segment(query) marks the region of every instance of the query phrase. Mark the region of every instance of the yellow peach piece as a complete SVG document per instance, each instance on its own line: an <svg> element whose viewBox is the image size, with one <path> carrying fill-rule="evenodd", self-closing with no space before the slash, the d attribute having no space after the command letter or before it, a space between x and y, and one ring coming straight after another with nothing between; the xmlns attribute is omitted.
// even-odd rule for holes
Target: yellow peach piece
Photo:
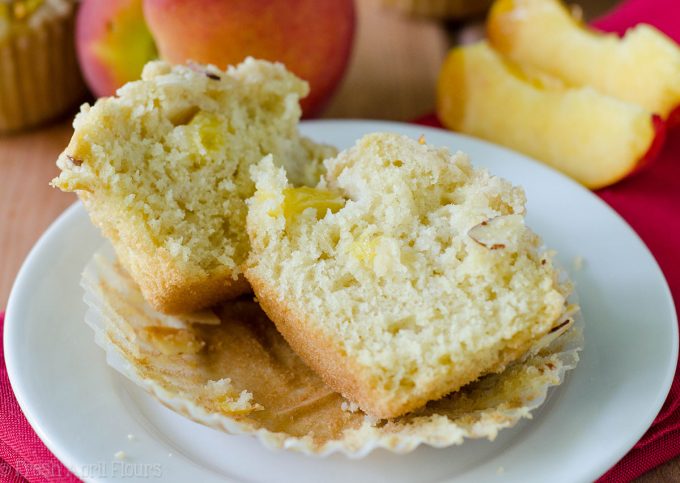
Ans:
<svg viewBox="0 0 680 483"><path fill-rule="evenodd" d="M446 127L492 141L504 145L538 159L570 176L590 188L599 188L616 182L635 170L655 144L656 125L650 112L640 106L601 94L591 88L568 88L546 78L533 78L504 59L487 44L483 42L472 46L455 48L449 54L441 70L438 85L437 113Z"/></svg>
<svg viewBox="0 0 680 483"><path fill-rule="evenodd" d="M226 141L225 136L226 127L224 121L216 114L203 111L195 115L189 123L190 130L196 150L203 155L208 155L220 149Z"/></svg>
<svg viewBox="0 0 680 483"><path fill-rule="evenodd" d="M315 210L317 218L323 218L329 209L333 213L339 211L345 204L345 199L337 193L329 190L307 187L289 188L284 190L283 214L289 223L298 215L310 207Z"/></svg>
<svg viewBox="0 0 680 483"><path fill-rule="evenodd" d="M605 94L638 104L667 119L680 104L680 48L674 41L652 26L641 24L631 29L621 38L614 34L604 34L588 28L579 19L575 18L560 0L497 0L492 8L487 21L487 33L490 44L498 51L519 64L541 70L573 86L590 86Z"/></svg>

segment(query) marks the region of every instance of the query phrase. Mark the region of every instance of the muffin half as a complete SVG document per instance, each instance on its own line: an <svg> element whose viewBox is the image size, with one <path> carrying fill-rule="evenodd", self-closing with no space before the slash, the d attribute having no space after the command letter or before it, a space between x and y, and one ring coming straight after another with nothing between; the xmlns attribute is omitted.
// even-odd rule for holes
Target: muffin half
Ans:
<svg viewBox="0 0 680 483"><path fill-rule="evenodd" d="M308 93L307 84L287 71L282 65L249 59L224 73L213 67L192 65L172 67L161 61L149 63L145 68L141 80L127 84L113 97L98 100L94 106L84 105L74 123L75 133L57 163L63 172L51 183L64 191L75 191L83 202L93 221L113 244L118 257L154 308L167 313L182 313L200 309L250 290L240 271L250 245L245 230L246 202L255 189L249 175L249 167L271 153L296 184L316 183L323 158L334 153L332 148L315 144L299 135L297 127L300 115L299 99Z"/></svg>
<svg viewBox="0 0 680 483"><path fill-rule="evenodd" d="M561 322L570 286L561 283L549 256L539 251L540 238L524 225L525 199L523 191L504 180L472 167L464 153L456 154L395 134L375 134L364 137L352 148L325 162L327 172L316 188L296 188L288 182L284 171L265 158L252 172L258 188L249 202L247 227L252 246L245 273L261 305L294 350L321 375L325 383L373 416L388 418L399 416L456 390L483 375L502 371L508 364L520 358Z"/></svg>

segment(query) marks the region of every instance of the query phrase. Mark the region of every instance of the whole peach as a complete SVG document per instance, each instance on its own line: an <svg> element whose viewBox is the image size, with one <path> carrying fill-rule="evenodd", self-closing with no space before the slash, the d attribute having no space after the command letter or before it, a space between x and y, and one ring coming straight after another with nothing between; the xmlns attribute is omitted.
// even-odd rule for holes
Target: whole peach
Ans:
<svg viewBox="0 0 680 483"><path fill-rule="evenodd" d="M341 80L350 56L355 26L355 8L352 0L144 0L144 13L162 58L175 63L181 63L187 60L214 64L221 68L238 63L248 56L284 63L288 69L309 82L311 93L301 102L305 116L314 115L324 106Z"/></svg>
<svg viewBox="0 0 680 483"><path fill-rule="evenodd" d="M76 19L76 46L80 66L88 86L96 96L112 95L116 89L126 82L138 79L145 63L157 57L157 53L154 42L144 20L142 8L142 0L83 0Z"/></svg>

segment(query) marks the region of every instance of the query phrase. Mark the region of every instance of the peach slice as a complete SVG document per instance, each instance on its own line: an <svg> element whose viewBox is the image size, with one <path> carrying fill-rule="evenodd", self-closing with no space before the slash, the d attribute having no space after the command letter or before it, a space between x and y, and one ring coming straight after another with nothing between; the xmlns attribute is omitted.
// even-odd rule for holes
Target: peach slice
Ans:
<svg viewBox="0 0 680 483"><path fill-rule="evenodd" d="M441 70L438 83L437 110L440 119L446 127L489 140L504 145L538 159L570 176L590 188L599 188L616 182L636 170L650 159L662 141L665 127L647 110L637 105L601 94L591 88L569 88L549 76L534 77L502 58L485 42L471 46L455 48L449 54Z"/></svg>
<svg viewBox="0 0 680 483"><path fill-rule="evenodd" d="M514 61L525 66L541 70L573 86L590 86L605 94L638 104L667 119L673 110L680 106L680 48L674 41L652 26L641 24L631 29L621 38L614 34L605 34L590 29L578 19L558 0L497 0L492 8L487 21L487 33L489 41L495 49Z"/></svg>

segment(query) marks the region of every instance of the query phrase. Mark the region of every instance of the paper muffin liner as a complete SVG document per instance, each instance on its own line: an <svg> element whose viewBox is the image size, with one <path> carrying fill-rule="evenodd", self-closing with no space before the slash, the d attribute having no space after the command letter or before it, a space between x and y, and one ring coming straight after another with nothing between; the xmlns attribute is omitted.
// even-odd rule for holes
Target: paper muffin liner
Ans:
<svg viewBox="0 0 680 483"><path fill-rule="evenodd" d="M105 350L108 363L172 410L202 424L233 434L251 434L269 448L293 450L308 454L323 455L339 452L358 459L379 448L406 454L422 444L438 447L462 444L466 438L495 438L499 430L513 426L545 401L549 388L563 383L566 372L576 366L582 343L582 322L575 306L571 305L553 331L522 361L509 366L500 374L488 375L450 395L402 417L386 420L372 418L332 391L296 356L251 296L226 303L219 309L181 316L170 316L156 312L145 302L137 286L115 260L112 249L107 246L96 254L85 268L81 283L85 291L84 299L88 307L86 322L94 329L96 342Z"/></svg>
<svg viewBox="0 0 680 483"><path fill-rule="evenodd" d="M461 19L480 15L486 12L493 2L493 0L383 0L383 4L410 15L443 19Z"/></svg>
<svg viewBox="0 0 680 483"><path fill-rule="evenodd" d="M74 26L75 2L62 0L47 0L34 15L20 32L10 32L0 40L0 133L7 133L34 126L63 114L84 98L86 89L78 68L74 43Z"/></svg>

